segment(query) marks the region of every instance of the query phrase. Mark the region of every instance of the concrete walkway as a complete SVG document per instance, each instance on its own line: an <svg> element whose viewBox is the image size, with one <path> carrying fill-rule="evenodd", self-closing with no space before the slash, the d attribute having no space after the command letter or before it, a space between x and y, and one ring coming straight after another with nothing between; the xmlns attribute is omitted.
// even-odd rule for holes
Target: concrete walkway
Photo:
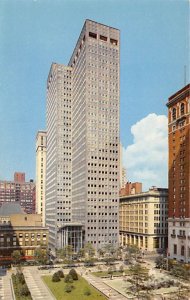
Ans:
<svg viewBox="0 0 190 300"><path fill-rule="evenodd" d="M3 300L14 300L14 299L11 283L11 274L9 273L5 274L7 275L1 276L0 277L0 299Z"/></svg>
<svg viewBox="0 0 190 300"><path fill-rule="evenodd" d="M55 298L47 287L44 283L37 269L27 269L25 267L23 271L26 282L31 294L33 300L55 300Z"/></svg>
<svg viewBox="0 0 190 300"><path fill-rule="evenodd" d="M84 279L85 279L93 286L98 290L104 294L109 300L126 300L127 298L112 288L108 286L103 282L101 281L103 280L90 274L87 275L83 275Z"/></svg>

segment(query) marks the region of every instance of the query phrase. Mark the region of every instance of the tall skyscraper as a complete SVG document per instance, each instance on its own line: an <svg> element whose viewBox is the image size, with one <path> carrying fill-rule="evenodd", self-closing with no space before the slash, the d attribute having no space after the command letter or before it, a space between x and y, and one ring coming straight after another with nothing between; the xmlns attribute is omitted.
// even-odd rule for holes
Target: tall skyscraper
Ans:
<svg viewBox="0 0 190 300"><path fill-rule="evenodd" d="M38 131L38 132L36 136L36 212L37 214L41 214L42 218L42 223L44 227L45 225L45 192L46 172L46 156L47 140L46 131Z"/></svg>
<svg viewBox="0 0 190 300"><path fill-rule="evenodd" d="M71 76L72 68L59 64L53 63L48 77L47 88L47 153L46 176L46 224L49 228L49 244L52 251L56 248L59 248L58 241L58 230L62 225L71 221Z"/></svg>
<svg viewBox="0 0 190 300"><path fill-rule="evenodd" d="M122 158L123 154L122 145L120 142L120 152L119 156L120 164L120 189L124 188L127 181L126 176L126 169L127 168L123 167L123 160Z"/></svg>
<svg viewBox="0 0 190 300"><path fill-rule="evenodd" d="M59 65L53 65L48 80L47 117L47 188L46 225L50 227L50 241L55 242L57 224L64 225L65 219L58 216L58 207L62 206L62 212L68 211L69 215L67 219L73 221L70 223L84 226L84 241L92 243L96 249L101 248L104 244L111 243L117 246L119 230L118 221L119 189L119 98L120 41L119 30L90 20L86 20L69 63L69 67L62 66L58 73ZM60 191L60 184L70 183L70 191L68 195L68 205L66 202L66 194ZM64 115L70 118L67 127L63 122L58 126L59 121ZM64 142L70 147L61 151L59 156L59 150L63 148ZM68 164L69 174L64 173L66 164ZM66 128L68 129L67 136L63 136ZM63 175L59 175L60 170L64 168ZM67 101L70 102L68 111L66 107ZM63 160L69 155L70 161ZM51 230L53 225L55 231ZM60 137L58 138L58 129Z"/></svg>
<svg viewBox="0 0 190 300"><path fill-rule="evenodd" d="M168 109L168 128L169 150L169 202L168 237L169 245L168 254L170 258L186 262L190 262L190 83L169 98L167 103Z"/></svg>

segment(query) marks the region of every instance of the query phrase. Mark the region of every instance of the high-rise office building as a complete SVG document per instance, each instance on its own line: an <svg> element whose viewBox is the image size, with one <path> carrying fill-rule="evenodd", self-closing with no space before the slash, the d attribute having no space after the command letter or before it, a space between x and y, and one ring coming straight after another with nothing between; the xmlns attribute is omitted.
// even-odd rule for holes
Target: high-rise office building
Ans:
<svg viewBox="0 0 190 300"><path fill-rule="evenodd" d="M53 63L49 73L47 85L47 152L46 175L46 224L49 228L49 244L52 251L56 248L59 248L58 241L59 240L58 231L61 226L66 223L71 222L71 76L72 68L59 64Z"/></svg>
<svg viewBox="0 0 190 300"><path fill-rule="evenodd" d="M69 214L68 220L72 218L72 224L81 224L84 229L84 241L92 243L95 248L101 248L104 244L111 243L117 246L119 233L118 222L119 188L119 98L120 41L119 30L90 20L86 20L69 63L69 67L62 66L62 71L58 71L60 65L53 65L48 80L47 119L47 160L46 223L50 228L50 235L49 240L56 241L55 236L57 224L64 225L65 218L58 216L58 207L62 207L62 212L66 213L66 207ZM70 190L67 201L65 194L60 192L60 187L64 182L70 184ZM63 119L64 115L70 118L67 126L62 124L58 127L59 117ZM63 128L68 129L67 136L58 139L55 134L63 135ZM62 149L59 166L55 163L58 158L58 148ZM65 110L67 106L59 107L62 100L63 105L69 105L70 111ZM66 163L68 166L69 174L64 173ZM58 169L64 169L59 177ZM67 148L63 150L64 143L68 143ZM68 157L70 161L62 161ZM62 94L57 90L62 88ZM72 172L71 168L71 158L72 160ZM51 229L53 226L55 231Z"/></svg>
<svg viewBox="0 0 190 300"><path fill-rule="evenodd" d="M83 28L71 58L69 64L73 69L72 80L72 181L72 209L73 221L81 222L85 227L85 241L92 243L96 247L100 247L104 244L108 243L117 244L118 240L118 213L119 191L119 148L120 144L119 139L119 85L120 49L119 30L86 19L86 21Z"/></svg>
<svg viewBox="0 0 190 300"><path fill-rule="evenodd" d="M45 225L45 192L46 172L46 156L47 140L46 131L38 131L38 132L36 136L36 212L37 214L41 214L42 218L42 223L44 227Z"/></svg>
<svg viewBox="0 0 190 300"><path fill-rule="evenodd" d="M119 155L120 167L120 189L124 188L127 181L126 176L126 169L123 165L123 152L122 145L120 142L120 151Z"/></svg>
<svg viewBox="0 0 190 300"><path fill-rule="evenodd" d="M169 150L169 207L168 230L168 239L169 243L168 254L170 258L186 262L190 262L190 83L169 98L167 103L168 109L168 128Z"/></svg>

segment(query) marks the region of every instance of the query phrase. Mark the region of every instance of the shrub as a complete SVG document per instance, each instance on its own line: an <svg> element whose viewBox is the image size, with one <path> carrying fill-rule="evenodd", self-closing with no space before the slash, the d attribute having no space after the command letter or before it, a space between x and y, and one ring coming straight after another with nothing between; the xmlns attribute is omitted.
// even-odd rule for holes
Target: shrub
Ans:
<svg viewBox="0 0 190 300"><path fill-rule="evenodd" d="M69 274L68 273L65 277L64 282L67 283L73 283L73 279L71 275Z"/></svg>
<svg viewBox="0 0 190 300"><path fill-rule="evenodd" d="M59 282L60 280L60 276L59 278L58 272L57 272L53 274L52 278L52 282Z"/></svg>
<svg viewBox="0 0 190 300"><path fill-rule="evenodd" d="M20 288L19 294L22 296L26 296L30 295L30 292L26 284L23 284Z"/></svg>
<svg viewBox="0 0 190 300"><path fill-rule="evenodd" d="M87 296L91 295L91 292L89 288L86 288L84 291L84 295Z"/></svg>
<svg viewBox="0 0 190 300"><path fill-rule="evenodd" d="M69 274L72 278L74 280L78 280L78 276L76 270L75 269L71 269L69 273Z"/></svg>
<svg viewBox="0 0 190 300"><path fill-rule="evenodd" d="M62 270L60 270L56 273L58 274L60 278L64 278L64 274Z"/></svg>
<svg viewBox="0 0 190 300"><path fill-rule="evenodd" d="M64 290L66 291L64 292L70 293L74 287L72 285L68 284L66 284Z"/></svg>
<svg viewBox="0 0 190 300"><path fill-rule="evenodd" d="M16 277L19 283L20 282L21 284L25 284L25 279L23 273L18 273L17 272Z"/></svg>

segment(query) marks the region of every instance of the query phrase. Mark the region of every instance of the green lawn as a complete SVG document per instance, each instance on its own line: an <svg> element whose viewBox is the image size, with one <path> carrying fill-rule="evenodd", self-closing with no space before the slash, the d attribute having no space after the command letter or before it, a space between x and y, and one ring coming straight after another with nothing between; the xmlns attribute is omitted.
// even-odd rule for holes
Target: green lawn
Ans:
<svg viewBox="0 0 190 300"><path fill-rule="evenodd" d="M58 300L106 300L107 298L94 288L90 285L88 284L86 280L79 276L79 280L73 282L72 284L75 288L69 293L65 292L64 288L66 284L63 279L59 282L52 282L51 280L52 276L43 276L42 278L53 294L56 298ZM84 293L85 289L89 289L91 293L91 295L85 296Z"/></svg>
<svg viewBox="0 0 190 300"><path fill-rule="evenodd" d="M111 275L107 273L109 272L105 271L99 271L97 272L93 272L92 274L96 276L101 278L102 277L110 277ZM113 272L113 276L122 276L123 274L123 272L115 271ZM125 275L131 275L131 273L129 269L125 269L125 271L124 269ZM148 272L148 270L144 268L143 273L147 274Z"/></svg>
<svg viewBox="0 0 190 300"><path fill-rule="evenodd" d="M91 273L97 277L101 277L99 278L104 277L110 277L111 275L107 273L109 272L105 271L99 271L97 272L96 272ZM113 277L114 275L118 276L118 275L122 276L123 274L123 272L115 271L113 273Z"/></svg>

